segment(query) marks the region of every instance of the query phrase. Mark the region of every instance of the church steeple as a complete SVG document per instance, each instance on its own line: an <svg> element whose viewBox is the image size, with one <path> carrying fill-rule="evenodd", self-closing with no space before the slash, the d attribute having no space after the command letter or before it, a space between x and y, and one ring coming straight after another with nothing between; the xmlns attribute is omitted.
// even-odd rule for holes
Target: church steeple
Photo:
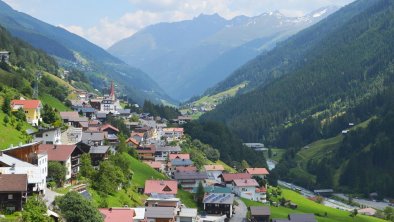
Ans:
<svg viewBox="0 0 394 222"><path fill-rule="evenodd" d="M115 92L114 85L113 81L111 81L110 94L111 95L109 95L112 100L115 100Z"/></svg>

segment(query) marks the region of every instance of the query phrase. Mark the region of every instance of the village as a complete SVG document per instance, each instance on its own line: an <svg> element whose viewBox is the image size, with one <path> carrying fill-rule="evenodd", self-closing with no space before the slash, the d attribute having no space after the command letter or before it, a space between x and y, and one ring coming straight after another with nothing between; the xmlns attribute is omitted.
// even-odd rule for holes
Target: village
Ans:
<svg viewBox="0 0 394 222"><path fill-rule="evenodd" d="M115 86L111 83L109 93L103 97L95 96L82 90L76 90L77 99L71 101L73 111L60 112L63 127L42 128L30 133L33 139L27 144L15 144L0 151L0 208L11 212L22 211L27 200L35 194L43 197L48 208L47 214L57 221L61 221L61 216L53 207L54 196L62 195L47 187L53 188L54 179L49 176L49 163L57 162L67 169L60 185L70 191L78 192L89 200L91 197L87 189L88 185L79 179L82 163L81 157L88 154L94 169L99 170L102 163L119 151L120 143L124 144L135 153L137 159L156 171L164 175L163 179L148 179L144 181L145 186L138 188L138 192L147 197L143 205L135 207L131 206L99 208L105 222L136 221L166 221L170 222L199 221L243 221L247 214L250 221L266 222L271 221L311 222L316 221L314 214L289 214L287 219L271 219L269 205L279 205L274 201L270 201L267 194L269 185L267 179L269 172L266 168L246 168L239 172L226 170L222 164L208 164L197 167L191 154L182 150L181 145L186 137L182 125L192 120L189 116L180 116L175 119L167 120L157 116L152 116L148 113L132 113L130 109L123 109L116 97ZM38 126L42 118L41 113L42 101L23 99L11 101L11 108L14 113L22 109L26 116L26 121L33 126ZM125 124L131 133L121 142L121 130L107 122L108 118L117 118ZM188 208L179 196L180 190L190 193L199 204L200 208ZM248 200L263 204L263 205L246 207L242 200ZM297 208L297 205L291 202L283 202L290 208Z"/></svg>

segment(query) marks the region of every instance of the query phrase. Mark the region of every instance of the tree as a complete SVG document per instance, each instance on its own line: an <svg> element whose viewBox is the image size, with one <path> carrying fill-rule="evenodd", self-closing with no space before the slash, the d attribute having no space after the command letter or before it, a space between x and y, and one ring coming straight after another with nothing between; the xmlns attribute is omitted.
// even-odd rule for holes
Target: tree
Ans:
<svg viewBox="0 0 394 222"><path fill-rule="evenodd" d="M20 108L17 110L18 111L13 113L16 118L21 121L26 121L26 116L24 110L21 108Z"/></svg>
<svg viewBox="0 0 394 222"><path fill-rule="evenodd" d="M200 181L198 185L197 190L195 196L195 198L198 204L201 205L205 194L204 188L202 182Z"/></svg>
<svg viewBox="0 0 394 222"><path fill-rule="evenodd" d="M103 218L98 210L93 206L92 202L86 200L83 196L76 192L69 192L65 195L56 198L56 203L60 210L62 216L69 222L102 222Z"/></svg>
<svg viewBox="0 0 394 222"><path fill-rule="evenodd" d="M3 119L4 125L7 125L9 123L9 119L8 115L5 115Z"/></svg>
<svg viewBox="0 0 394 222"><path fill-rule="evenodd" d="M384 212L385 219L389 221L394 221L394 208L390 207L386 207L383 212Z"/></svg>
<svg viewBox="0 0 394 222"><path fill-rule="evenodd" d="M10 115L11 111L11 101L9 97L5 97L3 103L2 110L5 114Z"/></svg>
<svg viewBox="0 0 394 222"><path fill-rule="evenodd" d="M53 108L46 104L45 104L43 109L42 116L43 122L49 124L54 124L58 119L56 112Z"/></svg>
<svg viewBox="0 0 394 222"><path fill-rule="evenodd" d="M57 186L61 186L65 180L65 178L67 170L65 166L58 162L50 161L48 164L48 178L52 178L51 179L56 182Z"/></svg>
<svg viewBox="0 0 394 222"><path fill-rule="evenodd" d="M242 160L241 164L242 166L242 170L246 170L245 169L250 167L247 161L246 160Z"/></svg>
<svg viewBox="0 0 394 222"><path fill-rule="evenodd" d="M91 179L93 179L95 174L95 170L94 169L91 162L91 158L89 154L87 153L85 153L81 155L81 159L80 174L84 177Z"/></svg>
<svg viewBox="0 0 394 222"><path fill-rule="evenodd" d="M357 216L358 212L357 209L354 209L350 215L351 218L352 216L353 220L355 220L353 219Z"/></svg>
<svg viewBox="0 0 394 222"><path fill-rule="evenodd" d="M115 193L117 190L119 186L126 182L125 176L124 175L122 171L118 166L114 165L112 161L105 161L100 164L100 168L96 175L95 182L93 185L94 189L95 189L105 195Z"/></svg>
<svg viewBox="0 0 394 222"><path fill-rule="evenodd" d="M273 155L272 150L271 148L268 148L268 158L272 159L270 158L272 158L272 153Z"/></svg>
<svg viewBox="0 0 394 222"><path fill-rule="evenodd" d="M35 195L28 198L26 203L22 212L22 218L24 222L49 222L53 220L50 217L46 215L47 211L47 208L43 200L39 196Z"/></svg>

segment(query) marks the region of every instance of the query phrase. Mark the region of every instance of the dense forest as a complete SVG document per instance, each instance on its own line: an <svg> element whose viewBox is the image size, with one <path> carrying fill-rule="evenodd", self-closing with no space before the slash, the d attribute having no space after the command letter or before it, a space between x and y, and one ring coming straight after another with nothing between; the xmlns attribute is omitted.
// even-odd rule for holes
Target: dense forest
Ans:
<svg viewBox="0 0 394 222"><path fill-rule="evenodd" d="M263 166L266 167L266 162L263 154L255 151L254 150L243 145L242 142L237 135L230 131L227 126L219 122L211 121L202 123L198 121L194 121L185 125L185 132L190 135L193 139L197 139L203 142L210 145L215 149L220 150L220 159L230 165L234 166L238 169L242 168L241 165L242 161L245 161L249 164L254 167L259 167Z"/></svg>
<svg viewBox="0 0 394 222"><path fill-rule="evenodd" d="M245 65L242 69L243 74L252 81L262 83L258 87L223 103L215 110L202 116L202 124L211 120L220 121L226 125L245 142L262 142L270 146L284 147L288 150L274 173L285 179L310 187L334 187L338 189L364 193L377 191L383 195L394 195L388 188L393 186L392 181L382 179L388 177L389 172L393 172L392 137L391 128L386 123L392 122L392 115L388 111L393 110L394 42L394 2L387 0L357 1L334 14L321 23L302 32L283 44L289 44L297 40L306 42L299 52L289 52L300 55L267 71L264 63L274 62L272 54L277 53L278 59L286 60L287 56L274 50ZM306 169L310 175L314 175L316 180L307 179L300 173L289 173L291 169L298 169L297 154L303 147L317 140L335 137L351 123L357 124L369 119L373 119L367 128L353 131L343 139L336 150L325 158L309 161ZM320 28L325 24L336 24L334 28L324 31ZM306 34L312 31L319 31L308 37ZM277 78L268 77L276 74ZM385 161L380 161L384 155ZM237 78L242 78L240 73Z"/></svg>
<svg viewBox="0 0 394 222"><path fill-rule="evenodd" d="M143 107L142 111L150 114L153 116L158 116L164 118L168 120L176 119L177 117L181 115L181 114L176 108L168 106L163 105L159 105L155 104L154 103L149 101L145 101Z"/></svg>
<svg viewBox="0 0 394 222"><path fill-rule="evenodd" d="M238 135L245 141L250 142L262 141L267 144L289 147L305 145L323 136L321 130L325 123L330 121L344 112L385 89L384 81L392 72L394 53L394 35L393 15L393 1L379 0L372 6L352 19L334 32L327 35L319 45L313 48L305 58L308 62L291 73L253 91L236 97L221 104L212 112L208 113L201 118L205 120L218 120L225 123ZM301 131L297 130L293 134L288 132L290 128L306 128ZM311 135L310 128L318 128L319 132ZM289 138L287 143L282 140L284 132Z"/></svg>
<svg viewBox="0 0 394 222"><path fill-rule="evenodd" d="M34 48L28 44L10 35L4 28L0 27L0 49L7 51L9 51L10 55L9 63L1 62L0 76L1 80L0 84L3 87L10 87L16 89L20 94L31 98L33 93L33 89L37 83L36 78L37 72L41 73L40 81L39 83L40 93L51 95L61 101L65 100L68 94L68 89L58 83L46 73L51 73L57 75L59 67L54 59L42 51Z"/></svg>

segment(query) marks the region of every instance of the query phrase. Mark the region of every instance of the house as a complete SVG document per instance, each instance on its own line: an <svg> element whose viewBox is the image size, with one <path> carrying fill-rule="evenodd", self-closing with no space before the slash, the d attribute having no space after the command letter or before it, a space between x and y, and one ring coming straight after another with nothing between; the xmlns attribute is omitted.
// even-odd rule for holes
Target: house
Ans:
<svg viewBox="0 0 394 222"><path fill-rule="evenodd" d="M65 178L66 183L72 182L76 177L79 171L80 161L80 157L83 152L83 151L79 149L76 145L56 145L46 144L43 144L39 145L39 151L42 152L46 152L48 155L48 161L53 161L58 162L65 166L67 170Z"/></svg>
<svg viewBox="0 0 394 222"><path fill-rule="evenodd" d="M111 83L109 95L105 95L103 100L101 102L100 107L100 111L106 113L106 114L110 113L114 114L118 114L118 109L122 109L122 106L121 108L120 104L119 100L116 99L115 91L115 88L113 82L113 80Z"/></svg>
<svg viewBox="0 0 394 222"><path fill-rule="evenodd" d="M175 166L175 171L180 172L196 172L198 171L197 167L193 166L177 166L176 168Z"/></svg>
<svg viewBox="0 0 394 222"><path fill-rule="evenodd" d="M167 160L168 156L171 154L178 154L182 151L181 150L180 146L158 146L156 150L156 151L155 155L157 160L159 160L163 161Z"/></svg>
<svg viewBox="0 0 394 222"><path fill-rule="evenodd" d="M192 191L194 189L193 188L197 187L200 182L204 183L204 180L208 178L207 174L204 172L174 172L174 179L178 181L178 183L184 190L188 191Z"/></svg>
<svg viewBox="0 0 394 222"><path fill-rule="evenodd" d="M203 202L204 206L204 210L209 214L220 215L226 215L228 219L229 218L232 217L233 213L234 194L222 193L209 193L204 196Z"/></svg>
<svg viewBox="0 0 394 222"><path fill-rule="evenodd" d="M175 209L172 207L146 207L145 210L145 220L148 222L175 222Z"/></svg>
<svg viewBox="0 0 394 222"><path fill-rule="evenodd" d="M89 152L91 159L91 160L93 166L98 167L102 161L106 160L109 158L110 152L110 146L91 146Z"/></svg>
<svg viewBox="0 0 394 222"><path fill-rule="evenodd" d="M197 209L191 208L181 208L179 212L178 210L178 216L177 214L176 222L197 222Z"/></svg>
<svg viewBox="0 0 394 222"><path fill-rule="evenodd" d="M99 128L100 132L105 132L105 136L109 143L117 143L118 141L118 139L117 135L119 134L119 129L109 124L105 124Z"/></svg>
<svg viewBox="0 0 394 222"><path fill-rule="evenodd" d="M44 193L47 184L46 179L48 171L48 157L47 153L39 153L39 147L40 143L34 142L35 143L21 144L16 147L11 147L4 150L0 152L1 166L1 173L6 174L27 174L28 178L28 192L35 192Z"/></svg>
<svg viewBox="0 0 394 222"><path fill-rule="evenodd" d="M156 146L153 144L149 145L147 145L142 147L138 147L136 150L139 158L141 160L154 161L155 159Z"/></svg>
<svg viewBox="0 0 394 222"><path fill-rule="evenodd" d="M3 51L5 50L1 51L0 52L0 62L10 63L9 62L10 52L8 51Z"/></svg>
<svg viewBox="0 0 394 222"><path fill-rule="evenodd" d="M66 112L60 112L60 116L63 122L63 123L68 124L68 125L73 127L87 129L89 125L88 124L89 121L87 117L80 117L78 113L79 112L72 111L68 111Z"/></svg>
<svg viewBox="0 0 394 222"><path fill-rule="evenodd" d="M204 192L207 193L232 193L232 189L228 188L229 187L217 186L204 186ZM195 187L191 193L196 193L198 188L199 187Z"/></svg>
<svg viewBox="0 0 394 222"><path fill-rule="evenodd" d="M221 178L222 183L226 185L226 186L231 188L233 185L232 183L234 179L251 179L251 175L247 173L224 173L219 176L220 180Z"/></svg>
<svg viewBox="0 0 394 222"><path fill-rule="evenodd" d="M144 195L145 194L149 196L153 193L159 194L163 194L175 196L177 194L178 190L177 181L173 180L146 180L145 183Z"/></svg>
<svg viewBox="0 0 394 222"><path fill-rule="evenodd" d="M176 171L176 167L180 167L181 166L186 167L193 166L193 161L192 161L189 159L173 159L172 161L167 164L167 168L169 172L174 173Z"/></svg>
<svg viewBox="0 0 394 222"><path fill-rule="evenodd" d="M51 128L49 129L40 129L39 131L32 134L33 136L33 141L36 142L40 142L44 144L56 144L58 145L62 143L61 140L61 132L60 128Z"/></svg>
<svg viewBox="0 0 394 222"><path fill-rule="evenodd" d="M317 221L314 214L289 214L287 219L272 219L272 222L317 222Z"/></svg>
<svg viewBox="0 0 394 222"><path fill-rule="evenodd" d="M190 160L190 154L186 153L184 154L169 154L168 160L171 161L175 159L186 159Z"/></svg>
<svg viewBox="0 0 394 222"><path fill-rule="evenodd" d="M47 170L47 158L48 158L46 154L43 155L44 158L40 158L40 166L31 164L29 163L13 157L2 152L0 152L0 174L6 175L13 174L23 174L27 175L27 181L28 185L26 191L30 193L37 192L44 193L46 186L46 178L48 173Z"/></svg>
<svg viewBox="0 0 394 222"><path fill-rule="evenodd" d="M208 178L219 182L222 180L218 177L223 173L224 169L225 168L221 165L203 165L205 172L207 172Z"/></svg>
<svg viewBox="0 0 394 222"><path fill-rule="evenodd" d="M128 139L133 139L137 141L139 144L143 142L146 138L145 133L137 132L133 131L130 135L130 138Z"/></svg>
<svg viewBox="0 0 394 222"><path fill-rule="evenodd" d="M38 123L42 121L41 114L42 104L40 100L12 100L11 103L11 108L13 112L15 112L22 108L25 113L27 122L33 125L38 126Z"/></svg>
<svg viewBox="0 0 394 222"><path fill-rule="evenodd" d="M13 212L16 211L20 211L23 209L23 205L26 201L27 195L27 174L0 174L0 211L8 210Z"/></svg>
<svg viewBox="0 0 394 222"><path fill-rule="evenodd" d="M84 106L82 107L76 107L74 108L79 114L83 114L81 115L88 118L92 118L96 116L94 115L96 111L93 107L88 107Z"/></svg>
<svg viewBox="0 0 394 222"><path fill-rule="evenodd" d="M256 189L259 185L255 179L234 179L233 182L233 191L237 196L251 200L256 200L256 195L255 197L256 191Z"/></svg>
<svg viewBox="0 0 394 222"><path fill-rule="evenodd" d="M359 209L358 212L360 214L371 216L374 216L375 215L377 211L375 209L371 208L362 208L364 209Z"/></svg>
<svg viewBox="0 0 394 222"><path fill-rule="evenodd" d="M86 144L100 146L104 145L105 135L105 133L103 132L92 132L84 131L86 132L82 132L82 137L81 141Z"/></svg>
<svg viewBox="0 0 394 222"><path fill-rule="evenodd" d="M102 215L104 219L104 222L134 222L133 218L136 216L134 209L130 208L100 208L99 210Z"/></svg>
<svg viewBox="0 0 394 222"><path fill-rule="evenodd" d="M192 121L192 117L190 116L178 116L177 120L176 118L175 121L176 122L180 125L182 125L191 121Z"/></svg>
<svg viewBox="0 0 394 222"><path fill-rule="evenodd" d="M267 175L269 175L269 173L267 169L265 168L246 168L245 172L249 174L253 177L254 176L260 177L262 179L266 179Z"/></svg>
<svg viewBox="0 0 394 222"><path fill-rule="evenodd" d="M127 145L131 147L136 148L140 145L140 141L139 143L136 139L132 138L129 138L125 141Z"/></svg>
<svg viewBox="0 0 394 222"><path fill-rule="evenodd" d="M145 203L145 206L150 207L159 207L157 208L166 207L171 207L175 209L179 209L180 208L179 203L180 205L180 199L173 195L166 194L162 194L152 193L147 199Z"/></svg>
<svg viewBox="0 0 394 222"><path fill-rule="evenodd" d="M266 198L267 190L265 186L263 186L259 188L256 188L255 195L255 199L256 201L266 203Z"/></svg>
<svg viewBox="0 0 394 222"><path fill-rule="evenodd" d="M182 128L164 128L163 127L161 136L165 138L168 141L173 141L178 140L182 138L184 134L184 129Z"/></svg>
<svg viewBox="0 0 394 222"><path fill-rule="evenodd" d="M149 166L157 171L159 171L159 172L163 170L164 168L162 164L162 162L154 161L144 161L145 164L149 165Z"/></svg>
<svg viewBox="0 0 394 222"><path fill-rule="evenodd" d="M146 222L144 221L145 219L145 208L130 208L134 210L135 214L134 218L134 222Z"/></svg>
<svg viewBox="0 0 394 222"><path fill-rule="evenodd" d="M250 214L251 221L258 222L269 222L270 215L271 215L269 207L259 206L249 206Z"/></svg>

